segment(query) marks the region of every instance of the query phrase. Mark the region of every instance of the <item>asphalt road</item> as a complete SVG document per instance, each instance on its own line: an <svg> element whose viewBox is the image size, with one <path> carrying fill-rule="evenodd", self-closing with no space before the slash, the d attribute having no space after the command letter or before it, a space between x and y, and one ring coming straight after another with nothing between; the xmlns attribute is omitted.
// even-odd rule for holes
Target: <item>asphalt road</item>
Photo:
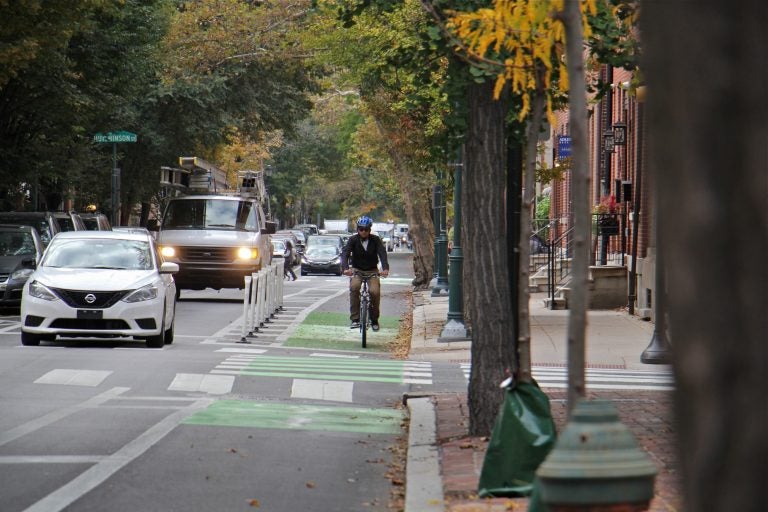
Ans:
<svg viewBox="0 0 768 512"><path fill-rule="evenodd" d="M331 511L386 510L392 484L387 476L395 443L403 431L402 393L432 388L438 375L451 387L461 388L466 382L458 365L441 366L392 360L385 347L397 332L399 319L406 310L411 270L410 254L402 253L391 256L392 276L383 281L382 331L369 334L369 349L360 349L359 333L348 328L347 279L333 276L306 276L285 284L283 310L242 344L242 290L183 291L177 309L175 343L158 350L130 340L64 340L27 348L20 345L18 315L0 315L0 511L178 511L243 510L287 511L304 510Z"/></svg>

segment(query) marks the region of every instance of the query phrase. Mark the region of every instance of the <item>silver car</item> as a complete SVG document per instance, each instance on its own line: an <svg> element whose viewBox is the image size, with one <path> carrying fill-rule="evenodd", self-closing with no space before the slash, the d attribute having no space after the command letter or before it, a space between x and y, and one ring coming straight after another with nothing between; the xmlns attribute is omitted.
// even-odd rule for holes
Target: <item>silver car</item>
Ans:
<svg viewBox="0 0 768 512"><path fill-rule="evenodd" d="M131 337L145 340L148 347L159 348L173 341L174 332L176 288L172 274L179 271L176 263L162 261L154 241L148 234L112 231L72 231L58 234L50 243L35 271L29 278L23 290L21 307L22 345L38 345L42 341L53 341L57 337L85 337L98 338Z"/></svg>

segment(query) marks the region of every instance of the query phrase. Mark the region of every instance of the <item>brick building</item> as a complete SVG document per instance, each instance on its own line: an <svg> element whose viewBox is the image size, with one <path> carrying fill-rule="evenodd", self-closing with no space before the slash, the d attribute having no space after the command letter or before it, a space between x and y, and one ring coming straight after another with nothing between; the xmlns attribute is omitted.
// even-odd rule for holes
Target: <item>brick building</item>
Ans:
<svg viewBox="0 0 768 512"><path fill-rule="evenodd" d="M643 110L643 87L639 91L631 87L632 75L630 71L603 65L597 71L604 82L611 84L610 90L601 99L589 101L589 166L591 177L590 202L596 210L601 201L608 202L612 195L616 202L616 218L621 224L614 235L600 237L597 225L599 216L594 216L591 264L595 267L607 266L624 267L626 274L628 294L633 255L636 255L636 286L634 306L636 315L651 318L654 283L655 254L654 223L651 178L644 154L645 144ZM550 241L556 241L562 251L566 251L569 229L572 225L571 212L571 173L566 169L562 179L550 183L550 219L554 228L550 230ZM569 126L567 110L555 113L556 122L546 146L547 159L554 165L567 165ZM633 212L638 209L638 223L633 222Z"/></svg>

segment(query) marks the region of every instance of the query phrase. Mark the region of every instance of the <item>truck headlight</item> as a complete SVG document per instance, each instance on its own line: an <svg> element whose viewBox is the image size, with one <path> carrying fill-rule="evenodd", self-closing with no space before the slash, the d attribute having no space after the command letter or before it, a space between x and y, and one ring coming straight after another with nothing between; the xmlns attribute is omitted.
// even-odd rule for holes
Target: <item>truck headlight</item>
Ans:
<svg viewBox="0 0 768 512"><path fill-rule="evenodd" d="M163 256L169 258L174 257L176 256L176 252L174 247L170 246L162 246L160 251L162 255Z"/></svg>
<svg viewBox="0 0 768 512"><path fill-rule="evenodd" d="M237 250L237 257L244 260L257 259L259 255L257 248L242 247Z"/></svg>

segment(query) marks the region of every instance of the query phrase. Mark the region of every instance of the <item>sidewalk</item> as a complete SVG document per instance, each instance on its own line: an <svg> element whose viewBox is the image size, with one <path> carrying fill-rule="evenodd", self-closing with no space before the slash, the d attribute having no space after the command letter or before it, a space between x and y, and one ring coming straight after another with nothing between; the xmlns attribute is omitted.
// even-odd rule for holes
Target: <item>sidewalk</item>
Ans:
<svg viewBox="0 0 768 512"><path fill-rule="evenodd" d="M406 475L406 512L480 512L527 511L527 498L499 498L482 500L477 497L477 487L488 439L468 436L468 412L465 393L442 393L438 390L433 396L408 398L410 417L409 448ZM649 510L656 512L672 512L681 509L677 476L671 391L621 390L607 389L588 391L588 397L613 400L622 420L657 466L658 472L655 483L655 497ZM662 365L647 365L640 363L640 355L650 341L654 326L620 311L589 311L586 360L588 368L657 371L670 368ZM413 329L409 360L470 362L470 341L443 343L437 341L447 318L448 297L433 297L427 292L414 292ZM568 311L550 311L543 306L542 294L534 294L530 302L533 366L563 367L567 364L566 345ZM553 418L559 432L564 427L566 414L566 390L542 387L550 399Z"/></svg>

